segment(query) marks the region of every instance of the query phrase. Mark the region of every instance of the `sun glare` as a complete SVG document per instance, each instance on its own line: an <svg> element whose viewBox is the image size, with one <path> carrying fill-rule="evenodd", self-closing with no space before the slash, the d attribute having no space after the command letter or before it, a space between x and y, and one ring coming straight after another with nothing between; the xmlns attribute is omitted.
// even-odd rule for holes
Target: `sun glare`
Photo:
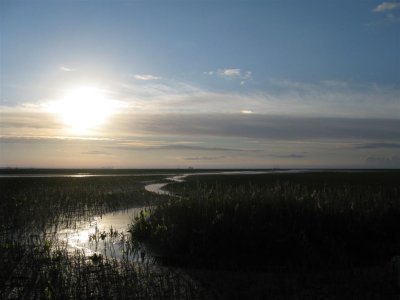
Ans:
<svg viewBox="0 0 400 300"><path fill-rule="evenodd" d="M53 111L57 114L59 118L68 128L72 132L78 134L87 134L96 129L105 123L111 115L115 112L116 108L115 102L107 98L105 92L95 87L78 87L80 88L73 89L66 92L61 99L53 103Z"/></svg>

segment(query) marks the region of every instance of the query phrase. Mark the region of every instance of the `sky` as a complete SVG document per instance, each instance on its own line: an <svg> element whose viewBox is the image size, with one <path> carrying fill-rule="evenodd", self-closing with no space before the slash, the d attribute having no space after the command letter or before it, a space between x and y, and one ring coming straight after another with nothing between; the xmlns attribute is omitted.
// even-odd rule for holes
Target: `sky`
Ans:
<svg viewBox="0 0 400 300"><path fill-rule="evenodd" d="M400 168L400 2L363 0L345 1L246 0L166 0L84 1L0 0L0 167L95 168Z"/></svg>

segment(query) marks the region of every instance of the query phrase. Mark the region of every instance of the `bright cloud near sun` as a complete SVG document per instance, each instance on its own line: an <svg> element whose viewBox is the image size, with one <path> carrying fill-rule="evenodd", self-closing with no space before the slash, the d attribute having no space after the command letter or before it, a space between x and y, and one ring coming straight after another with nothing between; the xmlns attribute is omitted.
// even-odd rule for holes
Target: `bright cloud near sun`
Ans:
<svg viewBox="0 0 400 300"><path fill-rule="evenodd" d="M45 0L2 0L2 40L0 78L0 167L104 167L183 167L190 163L195 167L342 167L399 167L400 122L399 41L400 0L354 1L320 1L232 1L76 1L58 1L52 6Z"/></svg>

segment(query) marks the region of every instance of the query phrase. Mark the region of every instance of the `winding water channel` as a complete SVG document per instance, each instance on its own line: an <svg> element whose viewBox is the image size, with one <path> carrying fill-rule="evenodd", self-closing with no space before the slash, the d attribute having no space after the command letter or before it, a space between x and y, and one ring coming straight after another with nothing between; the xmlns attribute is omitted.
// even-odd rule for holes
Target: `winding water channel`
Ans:
<svg viewBox="0 0 400 300"><path fill-rule="evenodd" d="M87 255L92 255L95 253L100 253L110 255L114 258L120 259L124 256L131 260L138 260L142 261L152 259L148 256L144 256L140 249L137 251L131 251L128 236L128 225L134 221L134 217L147 207L137 207L129 209L120 210L105 214L101 216L96 216L90 221L83 221L78 223L76 227L72 229L68 228L57 231L57 239L65 243L69 251L81 251ZM170 193L162 188L171 182L165 183L154 183L145 185L145 190L162 195L169 195ZM172 182L178 182L183 181L187 174L185 175L176 175L165 178ZM144 249L144 245L140 246Z"/></svg>
<svg viewBox="0 0 400 300"><path fill-rule="evenodd" d="M78 222L73 228L67 228L59 229L52 234L59 241L71 252L80 251L88 255L99 253L119 259L123 257L132 260L137 260L144 261L150 259L149 255L142 255L147 252L144 245L140 245L135 251L132 251L129 240L128 226L133 222L135 217L146 207L136 207L128 209L116 211L91 218L91 220ZM185 181L186 177L196 175L248 175L272 173L288 173L306 172L303 170L287 170L283 171L272 170L268 171L236 171L196 172L184 174L164 174L165 178L159 182L148 183L144 187L146 191L162 195L180 196L172 195L169 191L162 189L167 185L173 182L181 182ZM111 176L85 173L77 174L29 174L7 175L0 175L0 177L81 177L102 176ZM113 174L112 176L143 176L143 174L137 174L133 175L127 174ZM161 174L151 174L154 175L163 175Z"/></svg>
<svg viewBox="0 0 400 300"><path fill-rule="evenodd" d="M124 255L133 260L142 260L149 259L149 255L145 258L136 252L131 252L127 254L128 242L128 225L134 221L134 217L138 215L146 207L138 207L129 209L117 211L94 217L91 221L80 222L74 229L64 229L57 232L58 239L64 242L70 251L82 251L87 255L91 255L95 253L101 253L111 255L116 258L120 258ZM162 189L167 185L173 182L184 182L186 177L194 175L248 175L272 173L285 172L299 172L292 170L290 171L239 171L217 172L203 172L183 174L166 175L167 177L163 181L168 180L169 182L150 183L144 186L147 191L161 195L171 195L170 192ZM102 239L102 235L107 237ZM143 249L146 247L143 245Z"/></svg>

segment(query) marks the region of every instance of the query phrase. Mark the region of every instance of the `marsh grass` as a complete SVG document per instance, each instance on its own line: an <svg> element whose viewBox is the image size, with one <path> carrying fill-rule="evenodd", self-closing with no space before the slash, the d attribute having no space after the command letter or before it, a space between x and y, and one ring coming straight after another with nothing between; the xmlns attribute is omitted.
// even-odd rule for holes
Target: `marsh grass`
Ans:
<svg viewBox="0 0 400 300"><path fill-rule="evenodd" d="M99 254L95 254L89 257L77 250L73 254L69 253L65 247L56 247L51 250L46 249L41 245L31 246L13 244L12 251L16 253L8 263L11 268L1 287L0 298L5 299L131 299L205 299L204 293L197 283L187 277L183 276L180 272L169 269L161 268L149 263L142 264L126 260L118 260Z"/></svg>
<svg viewBox="0 0 400 300"><path fill-rule="evenodd" d="M176 265L190 269L190 274L210 290L215 291L219 299L399 299L398 274L390 263L392 256L400 254L400 172L343 172L287 174L212 176L190 176L185 183L172 184L166 187L173 193L182 196L173 198L140 215L130 229L134 238L147 243L166 265Z"/></svg>
<svg viewBox="0 0 400 300"><path fill-rule="evenodd" d="M188 182L174 185L170 188L185 198L173 198L159 205L148 214L141 214L131 228L133 237L146 242L169 263L184 266L234 270L317 270L368 266L388 262L391 257L400 253L400 178L396 172L346 173L320 173L243 176L212 176L192 177Z"/></svg>
<svg viewBox="0 0 400 300"><path fill-rule="evenodd" d="M10 238L27 233L31 234L36 231L43 232L53 226L55 231L59 227L74 227L80 220L88 220L95 215L101 215L112 211L147 205L155 201L151 194L144 192L142 182L147 177L111 177L96 177L74 178L65 177L45 178L0 178L0 188L2 192L0 196L0 238Z"/></svg>
<svg viewBox="0 0 400 300"><path fill-rule="evenodd" d="M202 299L206 298L198 284L180 272L158 266L148 260L133 261L129 258L139 250L127 235L111 228L103 231L97 230L87 238L96 250L98 245L100 250L90 255L78 250L71 251L66 242L58 239L56 232L64 228L75 228L79 222L89 220L94 216L117 210L153 205L163 198L144 191L142 182L158 179L157 177L136 176L96 177L72 178L67 177L31 178L0 178L1 193L0 210L0 299ZM120 243L119 253L115 253L114 243Z"/></svg>
<svg viewBox="0 0 400 300"><path fill-rule="evenodd" d="M355 173L341 172L319 173L292 174L209 176L191 176L186 182L167 186L181 198L155 195L144 191L142 182L155 181L157 177L136 176L79 178L0 178L0 299L210 299L214 298L225 299L395 299L396 291L392 283L392 274L387 262L400 252L400 172L365 172ZM68 249L65 242L57 240L54 233L61 228L74 228L80 222L111 211L144 205L150 207L140 213L130 228L129 236L113 229L97 231L88 238L94 246L99 245L99 251L89 255ZM163 267L146 258L142 260L140 246L144 243L152 249L155 259L169 265ZM123 245L118 259L112 244L117 242ZM132 261L129 257L135 250L138 259Z"/></svg>

